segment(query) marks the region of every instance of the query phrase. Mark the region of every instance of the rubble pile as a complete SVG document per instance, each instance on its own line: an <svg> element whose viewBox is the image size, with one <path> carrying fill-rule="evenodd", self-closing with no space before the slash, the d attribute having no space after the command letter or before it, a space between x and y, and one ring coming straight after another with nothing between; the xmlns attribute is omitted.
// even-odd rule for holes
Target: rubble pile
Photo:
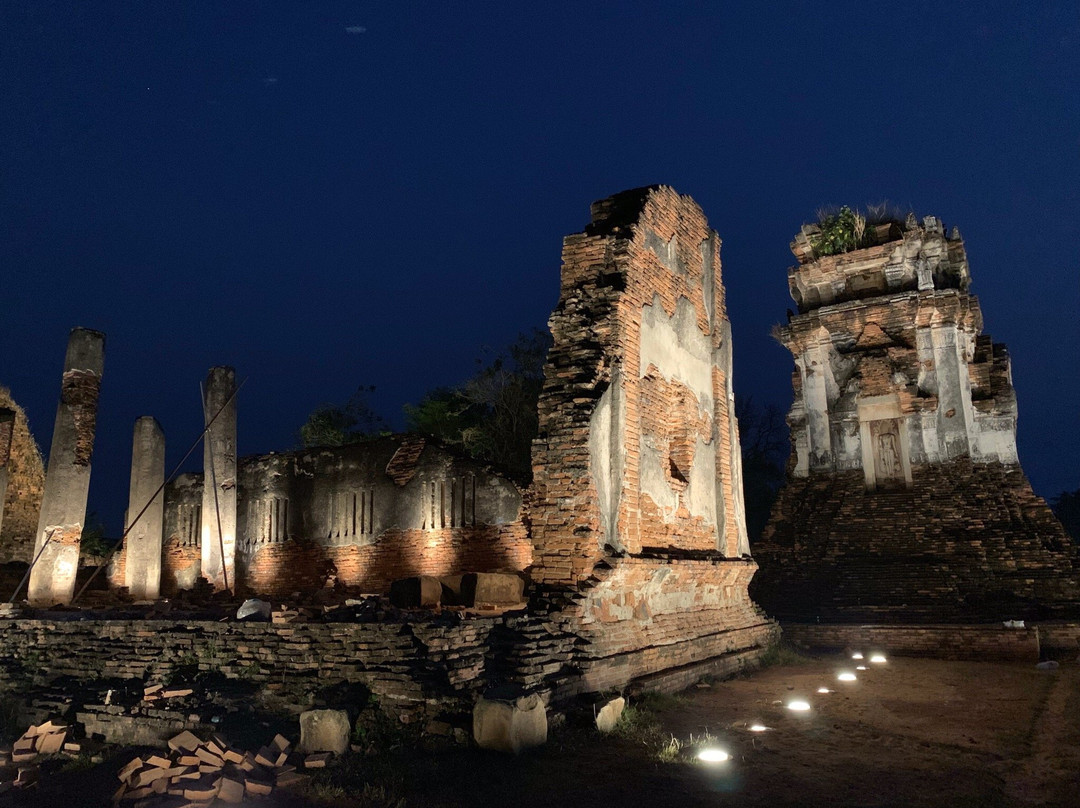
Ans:
<svg viewBox="0 0 1080 808"><path fill-rule="evenodd" d="M10 749L0 750L0 795L14 788L23 788L35 785L38 779L38 761L41 756L58 754L77 755L81 752L81 745L73 741L69 741L69 727L53 721L47 721L42 724L30 726Z"/></svg>
<svg viewBox="0 0 1080 808"><path fill-rule="evenodd" d="M275 789L296 786L306 777L297 771L298 764L311 768L325 766L328 756L324 755L302 757L294 754L290 742L280 734L255 753L236 749L216 733L204 741L190 731L184 731L169 740L169 754L134 758L118 772L120 786L113 796L114 805L134 804L142 808L164 808L168 806L204 806L212 803L241 804L246 798L270 795Z"/></svg>

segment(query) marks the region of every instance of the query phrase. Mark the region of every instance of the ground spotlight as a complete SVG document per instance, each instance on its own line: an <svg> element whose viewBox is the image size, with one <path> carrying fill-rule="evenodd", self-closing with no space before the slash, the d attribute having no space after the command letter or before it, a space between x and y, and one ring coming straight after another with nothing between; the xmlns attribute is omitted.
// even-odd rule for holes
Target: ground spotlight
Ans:
<svg viewBox="0 0 1080 808"><path fill-rule="evenodd" d="M831 691L831 690L826 687L823 686L818 688L817 693L822 694L827 694L833 691Z"/></svg>
<svg viewBox="0 0 1080 808"><path fill-rule="evenodd" d="M804 701L791 701L786 705L789 710L800 712L808 711L811 709L810 704Z"/></svg>
<svg viewBox="0 0 1080 808"><path fill-rule="evenodd" d="M876 653L871 656L869 660L871 663L878 664L883 664L887 661L884 654Z"/></svg>
<svg viewBox="0 0 1080 808"><path fill-rule="evenodd" d="M718 763L728 761L731 756L726 752L716 748L705 748L698 753L697 758L701 761L707 763Z"/></svg>
<svg viewBox="0 0 1080 808"><path fill-rule="evenodd" d="M855 674L850 672L840 672L837 677L839 681L849 682L856 681L857 678Z"/></svg>
<svg viewBox="0 0 1080 808"><path fill-rule="evenodd" d="M860 671L864 671L868 669L866 665L860 665L856 667L856 670Z"/></svg>
<svg viewBox="0 0 1080 808"><path fill-rule="evenodd" d="M764 732L770 729L766 726L761 724L754 724L749 726L749 731L754 732Z"/></svg>
<svg viewBox="0 0 1080 808"><path fill-rule="evenodd" d="M852 659L860 660L864 658L862 653L860 652L854 652L850 655Z"/></svg>

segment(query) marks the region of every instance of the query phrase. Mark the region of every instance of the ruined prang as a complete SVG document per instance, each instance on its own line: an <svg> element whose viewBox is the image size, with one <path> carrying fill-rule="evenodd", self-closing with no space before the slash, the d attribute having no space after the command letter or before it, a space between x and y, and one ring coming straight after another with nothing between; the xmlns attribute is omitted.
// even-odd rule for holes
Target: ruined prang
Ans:
<svg viewBox="0 0 1080 808"><path fill-rule="evenodd" d="M91 471L91 460L95 435L98 397L103 369L104 335L92 330L77 328L70 333L65 359L61 391L46 474L35 548L35 562L30 572L28 598L31 605L69 604L74 593Z"/></svg>
<svg viewBox="0 0 1080 808"><path fill-rule="evenodd" d="M579 667L587 688L601 690L677 667L689 676L728 672L753 661L774 636L775 627L748 598L747 585L757 568L749 554L743 510L739 441L732 386L731 334L720 267L720 240L696 202L666 186L655 186L624 192L592 204L592 222L564 240L560 300L549 321L554 340L545 369L545 383L539 402L539 433L533 449L534 488L530 519L534 549L532 579L551 592L571 596L575 605L567 610L580 637Z"/></svg>
<svg viewBox="0 0 1080 808"><path fill-rule="evenodd" d="M982 312L973 294L965 246L956 229L948 237L940 220L930 215L920 225L914 218L868 226L859 249L821 256L820 229L806 225L791 245L799 263L788 271L789 289L800 311L774 333L795 359L790 417L792 452L787 479L755 555L762 567L751 593L772 615L795 621L872 622L947 622L1050 617L1073 613L1080 598L1077 552L1044 501L1035 496L1019 465L1015 440L1017 412L1008 351L982 333Z"/></svg>

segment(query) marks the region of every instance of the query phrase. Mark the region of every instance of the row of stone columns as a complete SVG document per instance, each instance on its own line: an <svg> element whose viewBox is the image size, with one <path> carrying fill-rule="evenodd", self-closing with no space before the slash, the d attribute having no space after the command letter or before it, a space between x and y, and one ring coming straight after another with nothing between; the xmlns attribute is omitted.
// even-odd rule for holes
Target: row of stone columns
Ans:
<svg viewBox="0 0 1080 808"><path fill-rule="evenodd" d="M79 327L70 333L29 581L28 601L37 607L71 603L74 593L89 485L99 389L103 371L104 334ZM235 588L236 508L236 433L235 374L233 368L219 367L210 370L203 393L205 423L217 416L205 437L202 545L202 573L216 589ZM135 422L128 507L125 528L125 585L136 599L155 599L160 595L164 518L165 443L162 428L153 417L143 416ZM7 462L14 413L0 410L0 521L7 480Z"/></svg>

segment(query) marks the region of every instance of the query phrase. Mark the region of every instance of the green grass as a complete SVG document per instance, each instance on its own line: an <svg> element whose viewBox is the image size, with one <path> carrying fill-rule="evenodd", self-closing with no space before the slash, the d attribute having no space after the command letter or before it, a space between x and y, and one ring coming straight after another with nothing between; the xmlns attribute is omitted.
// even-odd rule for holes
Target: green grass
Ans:
<svg viewBox="0 0 1080 808"><path fill-rule="evenodd" d="M795 647L783 641L779 641L770 645L763 654L760 660L761 669L772 667L801 665L806 664L812 660Z"/></svg>

